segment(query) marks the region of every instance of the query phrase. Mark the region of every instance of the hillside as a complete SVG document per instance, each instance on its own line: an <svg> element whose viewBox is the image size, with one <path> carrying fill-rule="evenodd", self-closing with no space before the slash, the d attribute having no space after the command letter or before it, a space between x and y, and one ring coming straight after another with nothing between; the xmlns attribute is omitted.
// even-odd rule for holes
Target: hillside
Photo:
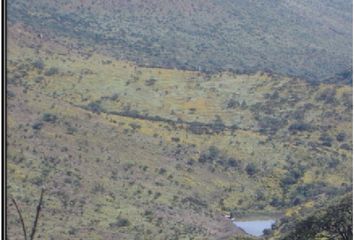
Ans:
<svg viewBox="0 0 354 240"><path fill-rule="evenodd" d="M21 23L10 23L8 35L8 117L8 159L8 194L19 202L26 220L32 218L40 190L44 185L46 189L37 238L48 239L231 239L245 234L222 216L230 211L238 216L257 214L290 214L296 206L311 209L320 199L331 199L352 190L352 87L346 84L314 83L298 78L268 73L238 74L228 71L213 74L204 72L141 66L133 62L115 58L105 52L83 45L78 48L69 48L66 43L77 44L81 43L65 35L58 35L53 39L41 34L33 26ZM18 239L21 233L14 206L8 205L9 239Z"/></svg>
<svg viewBox="0 0 354 240"><path fill-rule="evenodd" d="M261 0L255 1L233 0L175 0L171 1L151 0L121 0L117 1L103 0L60 1L32 0L10 0L8 4L9 24L23 23L34 30L46 40L58 40L58 36L67 38L59 43L70 49L91 49L102 52L116 59L134 61L140 65L156 67L173 68L184 70L197 70L209 73L216 73L222 71L232 71L238 73L254 73L258 71L270 71L278 74L300 77L308 80L320 82L335 75L352 71L352 0L317 0L307 1L301 0L271 1ZM90 54L86 50L81 54Z"/></svg>
<svg viewBox="0 0 354 240"><path fill-rule="evenodd" d="M347 194L337 198L329 202L321 202L317 203L312 210L304 209L300 209L292 216L282 219L279 227L281 234L285 236L283 240L320 239L326 240L329 239L353 239L352 221L353 221L352 211L353 199L352 194Z"/></svg>

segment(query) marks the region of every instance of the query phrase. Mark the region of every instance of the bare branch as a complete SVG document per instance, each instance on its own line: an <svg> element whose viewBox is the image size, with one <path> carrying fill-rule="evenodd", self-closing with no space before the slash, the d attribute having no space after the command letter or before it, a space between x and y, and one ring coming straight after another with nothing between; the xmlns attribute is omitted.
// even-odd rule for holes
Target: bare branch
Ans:
<svg viewBox="0 0 354 240"><path fill-rule="evenodd" d="M36 215L33 225L30 237L30 240L33 240L34 238L34 237L36 230L39 216L40 210L41 212L41 208L43 197L44 189L42 189L38 205L37 204Z"/></svg>
<svg viewBox="0 0 354 240"><path fill-rule="evenodd" d="M27 240L27 236L26 229L22 215L20 210L14 198L11 198L17 210L20 220L21 224L23 229L24 239Z"/></svg>

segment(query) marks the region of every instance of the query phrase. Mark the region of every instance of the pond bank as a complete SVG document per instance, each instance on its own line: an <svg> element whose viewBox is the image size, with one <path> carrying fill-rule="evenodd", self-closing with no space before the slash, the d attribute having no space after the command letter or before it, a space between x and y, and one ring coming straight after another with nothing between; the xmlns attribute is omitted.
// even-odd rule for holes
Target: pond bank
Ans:
<svg viewBox="0 0 354 240"><path fill-rule="evenodd" d="M262 236L265 229L271 229L272 225L279 219L283 216L284 216L282 212L277 212L273 213L269 213L261 214L257 213L239 216L235 216L225 215L232 222L234 226L246 233L253 236L258 237Z"/></svg>
<svg viewBox="0 0 354 240"><path fill-rule="evenodd" d="M256 220L242 221L236 220L238 221L233 221L233 224L238 227L245 231L246 233L251 235L254 236L259 237L263 235L263 231L266 229L271 229L271 226L277 221L274 219L267 219L263 220Z"/></svg>

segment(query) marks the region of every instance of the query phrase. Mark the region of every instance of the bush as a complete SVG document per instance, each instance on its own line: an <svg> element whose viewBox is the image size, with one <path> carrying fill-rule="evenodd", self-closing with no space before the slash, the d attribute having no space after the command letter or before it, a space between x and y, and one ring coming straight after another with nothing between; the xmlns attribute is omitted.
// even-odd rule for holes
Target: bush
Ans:
<svg viewBox="0 0 354 240"><path fill-rule="evenodd" d="M264 229L263 231L263 235L266 236L270 236L272 234L272 230L270 229Z"/></svg>
<svg viewBox="0 0 354 240"><path fill-rule="evenodd" d="M160 175L164 175L165 174L167 170L163 168L160 168L158 172Z"/></svg>
<svg viewBox="0 0 354 240"><path fill-rule="evenodd" d="M289 185L292 185L296 183L297 181L297 180L294 176L290 175L289 175L285 176L285 177L281 179L281 186L285 189L287 189Z"/></svg>
<svg viewBox="0 0 354 240"><path fill-rule="evenodd" d="M33 80L37 83L39 83L43 81L44 79L44 77L40 76L37 77Z"/></svg>
<svg viewBox="0 0 354 240"><path fill-rule="evenodd" d="M284 204L283 200L280 199L276 197L273 197L270 203L271 206L279 208L283 206L284 206Z"/></svg>
<svg viewBox="0 0 354 240"><path fill-rule="evenodd" d="M338 142L341 142L345 140L346 138L346 134L344 132L340 132L342 133L337 134L336 139Z"/></svg>
<svg viewBox="0 0 354 240"><path fill-rule="evenodd" d="M285 125L287 124L287 120L271 116L256 116L256 119L258 122L259 127L261 132L265 133L274 134L281 128Z"/></svg>
<svg viewBox="0 0 354 240"><path fill-rule="evenodd" d="M341 144L340 147L342 149L350 151L352 150L352 146L348 145L350 144L345 143L343 144Z"/></svg>
<svg viewBox="0 0 354 240"><path fill-rule="evenodd" d="M134 130L142 128L141 127L139 124L135 123L130 123L129 126Z"/></svg>
<svg viewBox="0 0 354 240"><path fill-rule="evenodd" d="M153 86L157 80L152 78L151 78L147 80L146 79L145 84L147 86Z"/></svg>
<svg viewBox="0 0 354 240"><path fill-rule="evenodd" d="M209 163L216 161L220 154L219 148L218 150L215 146L210 146L207 152L201 154L198 160L198 161L202 163L211 162Z"/></svg>
<svg viewBox="0 0 354 240"><path fill-rule="evenodd" d="M67 129L67 134L72 135L77 132L77 128L69 126Z"/></svg>
<svg viewBox="0 0 354 240"><path fill-rule="evenodd" d="M116 222L115 223L111 223L110 226L111 227L116 227L120 228L121 227L126 227L130 225L130 223L128 219L124 218L118 217Z"/></svg>
<svg viewBox="0 0 354 240"><path fill-rule="evenodd" d="M332 137L331 137L327 134L326 133L322 133L319 139L322 143L322 145L329 147L333 146L332 145L333 140Z"/></svg>
<svg viewBox="0 0 354 240"><path fill-rule="evenodd" d="M322 91L316 98L316 100L325 102L327 104L335 103L336 98L335 100L336 90L334 89L326 89Z"/></svg>
<svg viewBox="0 0 354 240"><path fill-rule="evenodd" d="M199 208L203 208L203 209L208 207L208 204L204 201L198 197L194 197L190 196L188 197L187 197L181 200L182 203L185 204L189 203L190 205L194 207L194 209Z"/></svg>
<svg viewBox="0 0 354 240"><path fill-rule="evenodd" d="M190 131L194 134L199 134L197 135L205 134L209 134L210 132L207 127L203 124L197 122L193 122L189 124L188 129Z"/></svg>
<svg viewBox="0 0 354 240"><path fill-rule="evenodd" d="M116 101L119 97L119 95L115 93L116 94L114 94L110 97L108 98L112 101Z"/></svg>
<svg viewBox="0 0 354 240"><path fill-rule="evenodd" d="M99 101L95 101L97 102L92 102L88 104L87 108L91 111L95 113L99 113L103 112L103 109L100 104L101 102Z"/></svg>
<svg viewBox="0 0 354 240"><path fill-rule="evenodd" d="M44 68L44 64L42 60L39 59L33 62L33 67L38 68L36 69L43 70Z"/></svg>
<svg viewBox="0 0 354 240"><path fill-rule="evenodd" d="M225 106L229 109L234 109L240 106L239 102L234 99L230 99L227 103L227 106Z"/></svg>
<svg viewBox="0 0 354 240"><path fill-rule="evenodd" d="M233 158L229 158L227 161L228 166L231 167L235 168L239 167L240 163L240 160L237 160Z"/></svg>
<svg viewBox="0 0 354 240"><path fill-rule="evenodd" d="M52 67L51 68L47 70L44 74L44 75L49 76L51 76L58 73L59 72L58 68Z"/></svg>
<svg viewBox="0 0 354 240"><path fill-rule="evenodd" d="M327 237L324 239L353 239L352 226L353 217L352 214L352 194L349 194L344 197L340 199L338 198L329 205L321 207L312 212L306 216L294 221L292 221L293 226L285 226L289 228L289 232L281 239L288 240L317 239L319 239L319 233L324 233Z"/></svg>
<svg viewBox="0 0 354 240"><path fill-rule="evenodd" d="M259 189L256 191L255 197L257 201L264 201L266 199L265 196L264 192Z"/></svg>
<svg viewBox="0 0 354 240"><path fill-rule="evenodd" d="M49 113L44 113L42 117L42 120L46 122L53 123L55 123L57 119L57 116L53 114Z"/></svg>
<svg viewBox="0 0 354 240"><path fill-rule="evenodd" d="M288 130L293 133L300 131L300 132L305 131L310 131L312 130L312 126L309 124L301 122L297 122L299 123L294 123L289 126Z"/></svg>
<svg viewBox="0 0 354 240"><path fill-rule="evenodd" d="M177 137L173 137L172 136L171 141L176 142L180 142L180 139Z"/></svg>
<svg viewBox="0 0 354 240"><path fill-rule="evenodd" d="M289 185L291 185L295 184L298 180L299 179L304 175L304 167L300 166L292 166L292 169L282 178L280 183L283 189L286 190L288 189Z"/></svg>
<svg viewBox="0 0 354 240"><path fill-rule="evenodd" d="M43 123L41 122L37 122L33 124L32 127L34 130L39 130L43 127Z"/></svg>
<svg viewBox="0 0 354 240"><path fill-rule="evenodd" d="M327 162L329 168L336 168L340 162L338 159L333 158L329 160L328 163Z"/></svg>
<svg viewBox="0 0 354 240"><path fill-rule="evenodd" d="M221 117L217 115L215 120L212 125L212 127L211 127L213 132L218 133L222 132L225 128L225 126L221 118L219 118Z"/></svg>
<svg viewBox="0 0 354 240"><path fill-rule="evenodd" d="M257 169L256 165L253 163L248 163L245 169L248 175L251 176L252 176L257 173L258 170Z"/></svg>

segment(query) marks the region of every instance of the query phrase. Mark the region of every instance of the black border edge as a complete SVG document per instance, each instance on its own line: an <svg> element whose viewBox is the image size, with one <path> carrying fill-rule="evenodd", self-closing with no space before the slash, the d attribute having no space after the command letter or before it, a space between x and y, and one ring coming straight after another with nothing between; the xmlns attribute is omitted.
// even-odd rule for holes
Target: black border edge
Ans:
<svg viewBox="0 0 354 240"><path fill-rule="evenodd" d="M6 188L7 178L6 172L7 166L7 146L6 142L7 112L6 92L7 80L7 58L6 60L7 54L7 40L6 36L7 30L7 1L5 0L2 3L2 12L1 10L2 18L2 37L1 35L2 41L2 82L2 127L2 156L3 156L1 164L2 170L2 229L2 239L8 239L7 234L7 207L6 209L7 203L7 186Z"/></svg>

